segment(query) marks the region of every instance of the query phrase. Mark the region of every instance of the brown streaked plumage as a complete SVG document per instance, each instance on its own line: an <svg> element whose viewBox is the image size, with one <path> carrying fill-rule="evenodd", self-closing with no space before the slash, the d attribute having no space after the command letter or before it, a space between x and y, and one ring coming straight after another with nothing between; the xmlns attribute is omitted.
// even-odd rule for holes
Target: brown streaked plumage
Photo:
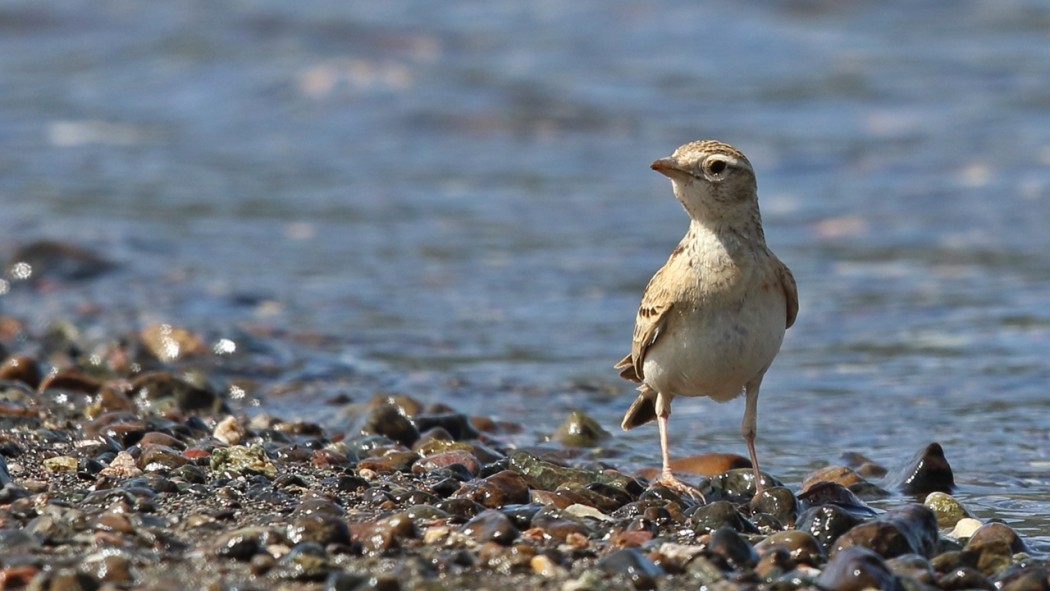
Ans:
<svg viewBox="0 0 1050 591"><path fill-rule="evenodd" d="M763 377L778 352L785 330L793 325L798 311L797 287L790 271L766 246L757 199L757 186L753 169L742 152L722 142L707 140L682 145L669 157L653 161L652 168L671 178L674 193L691 218L688 232L647 285L637 315L630 353L616 365L624 378L639 383L639 395L628 410L621 425L626 430L656 419L660 430L663 471L658 483L686 491L690 489L672 475L668 450L667 421L674 396L707 396L722 402L746 393L746 405L742 428L754 471L757 490L762 490L761 477L754 446L758 395Z"/></svg>

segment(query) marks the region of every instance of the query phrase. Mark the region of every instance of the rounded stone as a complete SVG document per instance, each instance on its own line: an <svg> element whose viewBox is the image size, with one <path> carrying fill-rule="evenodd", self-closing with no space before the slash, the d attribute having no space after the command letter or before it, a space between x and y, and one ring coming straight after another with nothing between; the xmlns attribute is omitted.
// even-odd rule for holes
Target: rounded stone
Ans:
<svg viewBox="0 0 1050 591"><path fill-rule="evenodd" d="M892 572L879 555L867 548L855 546L845 549L833 555L817 580L818 587L827 591L862 591L866 589L877 589L889 591L903 591L900 580Z"/></svg>
<svg viewBox="0 0 1050 591"><path fill-rule="evenodd" d="M925 499L923 504L934 512L939 527L944 528L953 528L962 518L972 517L959 501L947 493L941 492L931 492Z"/></svg>
<svg viewBox="0 0 1050 591"><path fill-rule="evenodd" d="M691 514L688 521L693 530L700 534L712 532L724 528L729 528L739 532L758 533L758 529L738 512L733 504L728 501L718 501L700 507Z"/></svg>
<svg viewBox="0 0 1050 591"><path fill-rule="evenodd" d="M747 569L757 563L759 556L749 543L741 537L737 531L727 527L716 530L712 535L708 544L708 550L713 554L722 558L735 569Z"/></svg>
<svg viewBox="0 0 1050 591"><path fill-rule="evenodd" d="M750 508L753 514L763 513L771 515L783 524L794 524L798 516L799 504L794 494L787 487L772 487L755 496L750 503Z"/></svg>
<svg viewBox="0 0 1050 591"><path fill-rule="evenodd" d="M492 541L504 545L509 545L517 539L519 533L509 517L498 511L489 509L479 514L462 526L460 531L481 543Z"/></svg>
<svg viewBox="0 0 1050 591"><path fill-rule="evenodd" d="M794 562L815 566L823 565L828 558L825 550L816 537L806 531L788 530L775 533L765 538L754 547L760 556L777 547L784 548Z"/></svg>

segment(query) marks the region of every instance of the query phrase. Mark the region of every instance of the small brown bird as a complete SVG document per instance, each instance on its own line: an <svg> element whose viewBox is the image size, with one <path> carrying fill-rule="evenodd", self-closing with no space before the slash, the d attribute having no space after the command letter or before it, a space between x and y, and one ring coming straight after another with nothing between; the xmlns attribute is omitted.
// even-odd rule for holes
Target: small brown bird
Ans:
<svg viewBox="0 0 1050 591"><path fill-rule="evenodd" d="M650 167L671 179L673 191L692 220L685 236L647 285L636 318L631 353L616 365L622 377L640 383L639 394L626 413L621 426L626 430L657 419L662 451L662 476L655 482L686 493L694 490L676 479L670 467L667 429L671 403L675 396L706 396L722 402L747 394L742 429L754 471L757 491L762 491L761 475L754 445L759 389L764 376L779 351L786 329L793 325L798 311L797 285L790 271L766 245L757 198L757 185L754 170L745 155L726 143L705 139L680 146L671 156L654 161Z"/></svg>

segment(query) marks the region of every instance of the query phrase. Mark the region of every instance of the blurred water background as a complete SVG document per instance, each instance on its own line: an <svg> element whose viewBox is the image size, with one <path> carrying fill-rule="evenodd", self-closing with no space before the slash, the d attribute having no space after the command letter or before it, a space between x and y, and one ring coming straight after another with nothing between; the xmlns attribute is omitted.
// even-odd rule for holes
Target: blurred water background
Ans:
<svg viewBox="0 0 1050 591"><path fill-rule="evenodd" d="M629 468L657 463L656 428L619 433L619 418L634 394L610 367L628 350L634 314L643 286L684 232L687 218L649 162L691 139L718 138L739 146L756 166L768 241L798 278L802 311L765 383L759 414L759 452L766 469L790 482L852 450L893 466L933 440L943 443L966 503L984 517L1006 518L1043 549L1050 547L1050 306L1050 5L1038 0L662 2L258 1L8 0L0 9L0 254L38 239L57 239L92 249L119 264L117 272L42 289L10 289L0 300L0 312L26 318L37 330L65 317L101 339L154 322L168 322L238 342L246 331L269 331L258 396L268 411L331 422L334 394L364 401L381 388L525 423L533 440L550 431L574 408L584 409L615 434L607 447ZM743 401L679 400L671 423L675 455L715 450L746 453L738 432Z"/></svg>

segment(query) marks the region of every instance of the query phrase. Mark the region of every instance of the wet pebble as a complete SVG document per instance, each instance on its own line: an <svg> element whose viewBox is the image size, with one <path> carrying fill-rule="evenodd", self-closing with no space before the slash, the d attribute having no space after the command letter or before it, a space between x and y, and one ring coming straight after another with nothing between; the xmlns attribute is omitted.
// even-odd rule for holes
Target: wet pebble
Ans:
<svg viewBox="0 0 1050 591"><path fill-rule="evenodd" d="M697 508L689 517L688 524L699 534L709 533L724 528L729 528L739 532L758 533L758 529L749 521L743 517L733 504L727 501L717 501Z"/></svg>
<svg viewBox="0 0 1050 591"><path fill-rule="evenodd" d="M380 474L388 474L400 472L410 472L414 464L420 459L419 455L413 452L405 451L391 450L382 455L369 457L363 459L358 462L357 466L360 471L371 471Z"/></svg>
<svg viewBox="0 0 1050 591"><path fill-rule="evenodd" d="M156 323L143 327L139 333L140 340L146 351L159 361L163 363L170 363L187 356L198 355L207 351L208 347L201 337L188 329L165 323Z"/></svg>
<svg viewBox="0 0 1050 591"><path fill-rule="evenodd" d="M419 533L410 516L406 514L401 513L390 516L374 523L356 524L351 524L351 529L355 541L360 543L365 552L371 554L380 554L391 549L399 547L404 541L417 538Z"/></svg>
<svg viewBox="0 0 1050 591"><path fill-rule="evenodd" d="M924 557L917 554L904 554L885 561L887 565L893 573L901 577L913 580L926 585L936 585L936 574L928 560Z"/></svg>
<svg viewBox="0 0 1050 591"><path fill-rule="evenodd" d="M288 542L284 535L271 528L263 527L248 527L231 531L219 537L215 544L215 554L221 557L241 561L250 560L255 554L263 551L268 546L272 544L283 544Z"/></svg>
<svg viewBox="0 0 1050 591"><path fill-rule="evenodd" d="M787 551L791 559L796 562L816 566L823 565L827 558L827 553L816 537L807 532L792 530L778 532L766 537L755 546L756 552L760 555L779 547Z"/></svg>
<svg viewBox="0 0 1050 591"><path fill-rule="evenodd" d="M45 469L52 472L75 472L77 469L78 462L76 458L71 456L55 456L55 457L44 459L43 464Z"/></svg>
<svg viewBox="0 0 1050 591"><path fill-rule="evenodd" d="M552 439L567 447L592 447L611 436L596 420L577 410L571 412L563 422L551 435Z"/></svg>
<svg viewBox="0 0 1050 591"><path fill-rule="evenodd" d="M265 450L260 446L254 445L252 446L233 446L215 449L210 456L210 466L212 470L237 475L259 474L272 479L277 475L277 467L267 456Z"/></svg>
<svg viewBox="0 0 1050 591"><path fill-rule="evenodd" d="M486 478L465 483L456 495L469 499L489 508L497 508L507 505L528 503L530 499L528 485L525 479L517 473L509 470L504 470Z"/></svg>
<svg viewBox="0 0 1050 591"><path fill-rule="evenodd" d="M80 570L101 582L122 586L128 586L133 585L137 578L130 558L122 553L108 551L86 557L80 564Z"/></svg>
<svg viewBox="0 0 1050 591"><path fill-rule="evenodd" d="M324 515L311 515L294 519L287 527L286 536L291 543L296 544L303 542L316 542L323 545L332 544L351 544L350 530L343 518Z"/></svg>
<svg viewBox="0 0 1050 591"><path fill-rule="evenodd" d="M158 371L144 373L134 378L130 385L131 397L143 411L158 414L162 414L170 409L177 409L184 412L199 412L207 414L213 414L227 411L225 403L220 396L208 388L196 385L166 372Z"/></svg>
<svg viewBox="0 0 1050 591"><path fill-rule="evenodd" d="M963 549L963 553L973 565L981 572L987 575L994 575L1007 569L1012 563L1012 557L1016 554L1029 551L1027 546L1015 530L1003 523L993 522L984 525L975 531Z"/></svg>
<svg viewBox="0 0 1050 591"><path fill-rule="evenodd" d="M876 511L867 505L854 493L840 484L831 482L821 481L812 484L804 491L798 495L798 501L803 509L833 504L859 519L865 519L877 515Z"/></svg>
<svg viewBox="0 0 1050 591"><path fill-rule="evenodd" d="M449 450L429 455L414 463L411 471L418 474L431 472L437 469L449 467L454 464L462 465L470 475L477 475L480 471L480 463L476 457L470 452L465 450Z"/></svg>
<svg viewBox="0 0 1050 591"><path fill-rule="evenodd" d="M362 432L385 436L407 447L411 447L420 437L419 430L406 416L399 411L398 407L392 404L387 403L377 405L371 408L365 420Z"/></svg>
<svg viewBox="0 0 1050 591"><path fill-rule="evenodd" d="M971 516L958 500L946 493L942 492L933 492L928 495L922 504L934 511L939 527L944 528L953 528L960 520Z"/></svg>
<svg viewBox="0 0 1050 591"><path fill-rule="evenodd" d="M632 548L627 548L612 552L599 560L598 568L605 573L615 578L626 580L636 589L655 589L657 585L657 579L663 575L664 571L638 549Z"/></svg>
<svg viewBox="0 0 1050 591"><path fill-rule="evenodd" d="M983 589L989 591L994 591L997 587L980 572L973 568L965 566L961 566L950 571L940 576L936 582L938 588L945 591L957 591Z"/></svg>
<svg viewBox="0 0 1050 591"><path fill-rule="evenodd" d="M708 501L726 500L735 503L748 503L755 495L757 489L753 469L734 469L719 474L703 483L699 488L704 497ZM764 488L782 487L782 483L771 476L763 473L762 482Z"/></svg>
<svg viewBox="0 0 1050 591"><path fill-rule="evenodd" d="M0 380L10 380L20 382L32 389L37 389L42 379L42 374L39 363L36 359L25 355L14 355L4 360L0 367Z"/></svg>
<svg viewBox="0 0 1050 591"><path fill-rule="evenodd" d="M799 512L799 504L797 499L790 489L781 486L765 489L751 500L750 507L752 514L769 514L782 524L790 526L794 524Z"/></svg>
<svg viewBox="0 0 1050 591"><path fill-rule="evenodd" d="M862 591L866 589L877 589L889 591L904 591L900 581L893 573L880 556L868 548L853 546L836 553L826 565L817 581L819 587L827 591Z"/></svg>
<svg viewBox="0 0 1050 591"><path fill-rule="evenodd" d="M304 542L294 545L277 563L273 571L274 576L283 579L289 579L299 581L321 581L328 577L332 569L327 553L321 545L315 542Z"/></svg>
<svg viewBox="0 0 1050 591"><path fill-rule="evenodd" d="M931 443L925 448L919 451L908 466L904 470L898 489L905 494L919 496L924 496L932 492L941 492L950 494L955 487L953 472L944 454L943 448L937 443Z"/></svg>
<svg viewBox="0 0 1050 591"><path fill-rule="evenodd" d="M490 509L479 514L462 526L460 531L475 540L482 543L491 541L508 546L517 539L519 532L512 522L510 518L501 512Z"/></svg>
<svg viewBox="0 0 1050 591"><path fill-rule="evenodd" d="M735 529L724 527L712 533L708 545L708 550L714 555L722 558L733 570L740 570L752 567L757 563L759 556L749 542L742 538Z"/></svg>
<svg viewBox="0 0 1050 591"><path fill-rule="evenodd" d="M471 423L470 418L463 414L454 412L431 414L419 414L414 417L415 426L421 432L427 432L434 429L440 429L449 435L452 440L461 441L477 439L479 434Z"/></svg>
<svg viewBox="0 0 1050 591"><path fill-rule="evenodd" d="M815 537L826 550L830 551L837 539L855 526L861 523L862 519L853 515L837 505L827 504L805 510L799 517L796 523L796 529L809 533Z"/></svg>
<svg viewBox="0 0 1050 591"><path fill-rule="evenodd" d="M11 256L6 273L15 280L37 283L47 279L69 281L78 281L87 280L112 270L117 267L115 263L92 250L72 243L49 240L40 240L23 245L16 249Z"/></svg>
<svg viewBox="0 0 1050 591"><path fill-rule="evenodd" d="M851 546L861 546L871 549L884 558L891 558L906 554L918 554L924 556L930 556L935 548L938 537L938 530L936 518L931 510L924 506L913 504L887 512L870 521L855 526L835 540L833 554Z"/></svg>

